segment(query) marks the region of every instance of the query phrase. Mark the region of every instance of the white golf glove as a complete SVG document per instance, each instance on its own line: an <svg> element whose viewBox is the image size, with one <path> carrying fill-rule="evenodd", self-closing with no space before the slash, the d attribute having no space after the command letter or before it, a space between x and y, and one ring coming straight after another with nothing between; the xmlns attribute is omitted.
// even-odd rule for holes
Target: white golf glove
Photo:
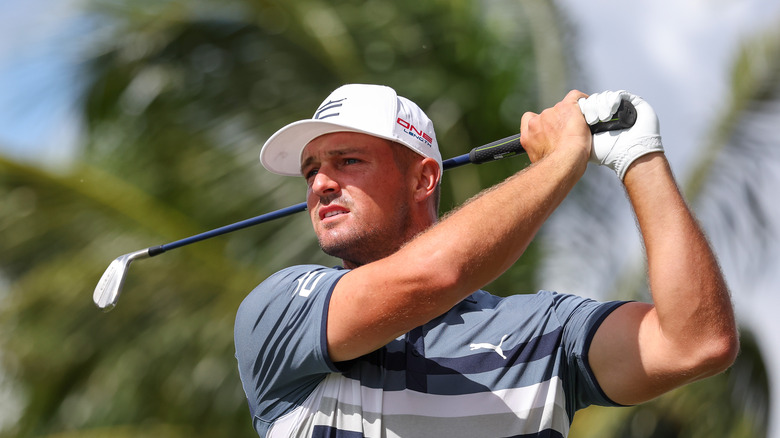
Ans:
<svg viewBox="0 0 780 438"><path fill-rule="evenodd" d="M637 117L635 124L631 128L615 131L607 131L594 134L590 161L613 169L622 181L628 168L632 162L644 155L654 152L663 152L658 119L652 107L640 97L621 90L595 93L586 98L579 99L578 104L589 125L609 120L616 111L622 100L628 100L636 107Z"/></svg>

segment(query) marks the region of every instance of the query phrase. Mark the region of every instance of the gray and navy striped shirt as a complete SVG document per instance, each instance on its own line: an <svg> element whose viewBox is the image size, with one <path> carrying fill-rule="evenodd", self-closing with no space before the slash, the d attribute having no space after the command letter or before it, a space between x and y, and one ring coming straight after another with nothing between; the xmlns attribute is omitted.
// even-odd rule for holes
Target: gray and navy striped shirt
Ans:
<svg viewBox="0 0 780 438"><path fill-rule="evenodd" d="M235 341L239 370L256 431L262 437L337 437L342 438L379 437L566 437L575 411L592 404L616 405L602 392L587 362L587 352L593 335L603 319L623 302L601 303L575 296L544 291L501 298L480 290L471 295L443 315L393 341L378 350L349 362L333 363L328 357L325 331L329 299L334 286L348 270L311 265L291 267L274 274L250 293L239 308L235 326Z"/></svg>

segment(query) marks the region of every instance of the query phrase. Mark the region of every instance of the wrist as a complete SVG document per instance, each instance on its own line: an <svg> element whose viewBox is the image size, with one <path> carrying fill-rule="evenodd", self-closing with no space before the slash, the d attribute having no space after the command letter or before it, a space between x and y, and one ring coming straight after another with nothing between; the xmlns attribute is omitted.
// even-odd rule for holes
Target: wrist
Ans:
<svg viewBox="0 0 780 438"><path fill-rule="evenodd" d="M572 147L570 148L559 148L539 160L536 164L542 164L542 162L557 170L560 170L560 177L564 179L571 178L578 180L583 176L587 168L590 154L589 150L579 147ZM554 177L555 173L549 176Z"/></svg>
<svg viewBox="0 0 780 438"><path fill-rule="evenodd" d="M633 161L626 169L623 180L624 185L628 187L647 180L648 178L652 178L660 172L666 173L669 169L669 165L663 152L658 151L646 154Z"/></svg>

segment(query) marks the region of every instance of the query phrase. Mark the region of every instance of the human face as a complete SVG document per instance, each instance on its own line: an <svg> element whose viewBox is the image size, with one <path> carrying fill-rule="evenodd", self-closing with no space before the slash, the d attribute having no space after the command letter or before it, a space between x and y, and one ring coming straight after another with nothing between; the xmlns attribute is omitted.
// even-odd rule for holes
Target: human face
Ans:
<svg viewBox="0 0 780 438"><path fill-rule="evenodd" d="M397 251L403 243L411 237L412 231L410 212L411 192L407 187L405 175L399 168L392 148L402 147L386 140L363 134L347 132L325 134L310 142L303 151L301 171L308 184L307 205L311 220L321 248L328 254L343 259L345 267L352 268L383 258Z"/></svg>

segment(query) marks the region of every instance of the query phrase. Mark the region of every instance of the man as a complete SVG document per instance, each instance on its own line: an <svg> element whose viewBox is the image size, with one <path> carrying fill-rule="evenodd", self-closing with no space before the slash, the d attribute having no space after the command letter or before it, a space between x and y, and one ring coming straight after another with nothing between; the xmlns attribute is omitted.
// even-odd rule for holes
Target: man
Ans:
<svg viewBox="0 0 780 438"><path fill-rule="evenodd" d="M644 402L680 385L721 372L733 362L739 345L729 295L712 252L679 193L663 153L656 116L648 104L627 92L610 92L589 97L573 90L558 104L540 114L525 113L521 120L521 141L533 164L437 221L437 205L442 166L432 123L415 104L386 87L352 84L333 91L311 119L287 125L268 140L260 155L266 169L284 175L302 175L308 183L307 206L322 250L343 260L343 267L295 266L272 275L247 297L238 311L235 330L236 354L255 429L261 437L293 436L318 437L445 437L566 436L575 411L591 404L619 406ZM500 298L479 290L517 261L540 227L584 173L589 159L613 168L624 183L638 221L647 252L653 304L630 302L600 303L574 296L549 292ZM587 126L610 117L622 99L630 99L637 109L637 123L628 130L592 136Z"/></svg>

